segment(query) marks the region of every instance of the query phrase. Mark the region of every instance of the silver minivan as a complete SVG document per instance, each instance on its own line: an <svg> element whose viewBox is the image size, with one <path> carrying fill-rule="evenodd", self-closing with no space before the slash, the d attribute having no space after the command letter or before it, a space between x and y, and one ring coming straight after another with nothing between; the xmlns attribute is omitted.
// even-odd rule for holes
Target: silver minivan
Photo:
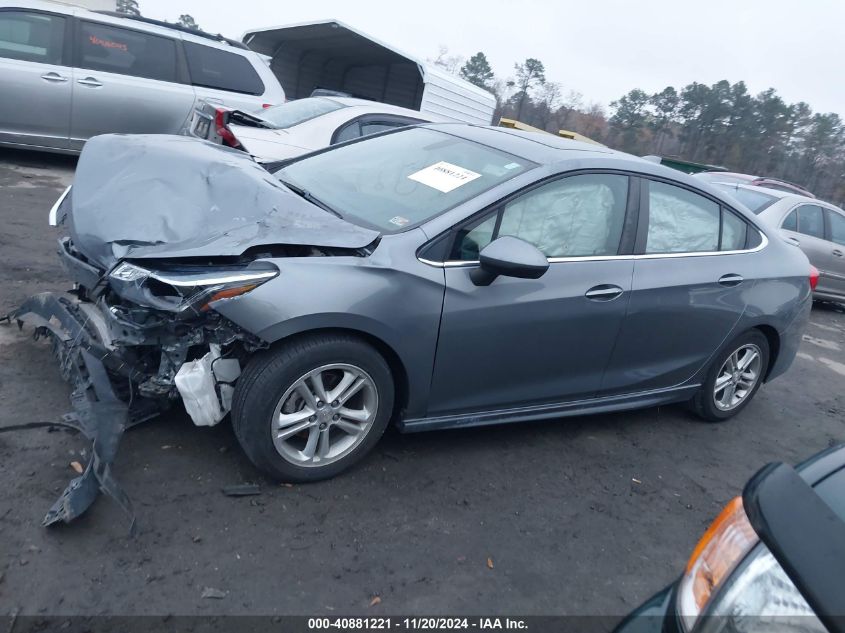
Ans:
<svg viewBox="0 0 845 633"><path fill-rule="evenodd" d="M199 99L234 108L252 110L285 102L285 93L263 58L239 42L146 19L92 11L42 0L0 0L0 145L78 153L88 138L101 133L177 133L186 123Z"/></svg>

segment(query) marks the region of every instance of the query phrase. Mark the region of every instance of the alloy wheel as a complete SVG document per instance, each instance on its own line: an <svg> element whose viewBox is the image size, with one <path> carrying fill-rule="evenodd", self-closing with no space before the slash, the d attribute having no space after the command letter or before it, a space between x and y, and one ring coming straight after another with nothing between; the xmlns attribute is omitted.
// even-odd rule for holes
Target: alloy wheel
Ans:
<svg viewBox="0 0 845 633"><path fill-rule="evenodd" d="M378 411L378 391L372 378L362 369L351 364L337 363L319 367L302 376L289 387L276 406L271 422L271 432L275 448L286 461L301 467L318 467L337 461L352 452L364 439L373 425Z"/></svg>
<svg viewBox="0 0 845 633"><path fill-rule="evenodd" d="M760 379L762 366L762 356L760 348L753 344L747 344L734 351L725 361L722 367L717 374L713 393L714 403L719 410L729 411L734 409L744 402L753 391Z"/></svg>

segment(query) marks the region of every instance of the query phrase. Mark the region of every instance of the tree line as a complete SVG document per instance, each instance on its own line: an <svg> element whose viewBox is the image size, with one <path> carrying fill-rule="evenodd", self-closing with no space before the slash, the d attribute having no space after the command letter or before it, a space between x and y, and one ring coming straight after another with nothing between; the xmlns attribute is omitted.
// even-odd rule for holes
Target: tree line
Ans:
<svg viewBox="0 0 845 633"><path fill-rule="evenodd" d="M787 103L772 87L758 94L750 93L745 83L723 80L710 85L694 82L679 89L669 86L656 93L633 89L611 103L609 113L599 104L585 103L582 94L564 90L560 83L547 80L543 63L533 57L515 65L513 75L505 80L494 73L484 53L480 52L465 60L448 54L448 49L443 48L433 62L490 91L497 97L497 116L512 118L553 133L565 129L577 132L614 148L638 155L655 154L726 167L733 171L776 178L802 185L821 198L842 206L845 202L845 125L837 113L817 113L805 102Z"/></svg>
<svg viewBox="0 0 845 633"><path fill-rule="evenodd" d="M141 18L141 14L138 0L116 0L116 12ZM181 14L176 24L189 29L197 30L201 30L195 19L189 14Z"/></svg>

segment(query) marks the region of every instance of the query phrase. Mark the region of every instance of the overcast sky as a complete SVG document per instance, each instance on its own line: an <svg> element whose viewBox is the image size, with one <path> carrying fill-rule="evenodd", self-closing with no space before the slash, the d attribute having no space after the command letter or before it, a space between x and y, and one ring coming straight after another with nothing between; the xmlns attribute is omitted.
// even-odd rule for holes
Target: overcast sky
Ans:
<svg viewBox="0 0 845 633"><path fill-rule="evenodd" d="M203 29L239 39L248 29L330 18L339 19L398 48L422 58L435 57L441 44L453 54L466 57L484 50L498 76L512 76L514 62L533 56L545 63L547 79L561 83L565 90L582 92L585 101L606 105L634 87L654 93L668 85L680 88L694 81L711 84L721 79L744 80L754 94L772 86L788 102L807 101L815 111L845 113L845 3L841 0L526 0L451 0L447 2L411 2L396 0L138 0L143 15L175 21L182 12L191 14Z"/></svg>

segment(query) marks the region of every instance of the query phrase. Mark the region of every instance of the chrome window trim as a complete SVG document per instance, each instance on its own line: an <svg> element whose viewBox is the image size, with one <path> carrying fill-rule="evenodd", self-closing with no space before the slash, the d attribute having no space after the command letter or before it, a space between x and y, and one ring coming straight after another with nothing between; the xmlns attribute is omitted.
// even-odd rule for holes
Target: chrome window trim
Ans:
<svg viewBox="0 0 845 633"><path fill-rule="evenodd" d="M761 243L754 248L728 251L718 251L696 252L646 254L569 257L552 257L548 258L549 263L559 263L593 261L640 260L677 258L732 255L753 253L761 251L768 245L769 240L766 234L758 230L761 237ZM477 260L469 261L459 261L451 260L443 262L438 262L419 257L417 258L421 263L440 268L456 268L477 266L481 263ZM757 229L749 224L752 228Z"/></svg>

